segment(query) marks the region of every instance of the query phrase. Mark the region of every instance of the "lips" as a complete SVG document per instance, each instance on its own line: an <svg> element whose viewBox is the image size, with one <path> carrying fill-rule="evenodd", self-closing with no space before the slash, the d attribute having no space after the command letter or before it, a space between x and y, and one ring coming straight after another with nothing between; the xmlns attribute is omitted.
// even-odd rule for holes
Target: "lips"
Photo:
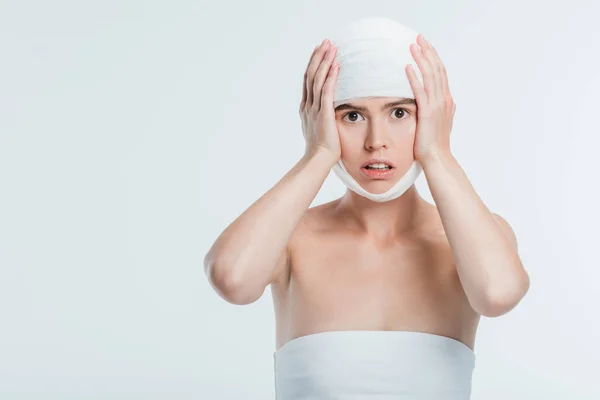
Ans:
<svg viewBox="0 0 600 400"><path fill-rule="evenodd" d="M387 169L370 169L365 167L375 162L369 162L363 165L360 169L362 174L366 177L370 179L377 179L381 180L388 179L394 175L396 170L395 166L391 165L387 162L383 161L379 161L378 163L390 165L391 168Z"/></svg>

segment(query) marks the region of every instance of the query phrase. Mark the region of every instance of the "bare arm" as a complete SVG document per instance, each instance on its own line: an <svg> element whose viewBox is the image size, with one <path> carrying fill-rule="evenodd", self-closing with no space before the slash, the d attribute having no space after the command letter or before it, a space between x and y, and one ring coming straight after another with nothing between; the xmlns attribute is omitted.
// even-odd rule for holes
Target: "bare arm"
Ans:
<svg viewBox="0 0 600 400"><path fill-rule="evenodd" d="M495 317L505 314L516 306L525 295L529 287L529 277L521 262L518 252L516 237L509 224L499 216L490 212L475 191L464 172L454 157L448 152L441 152L423 160L423 167L433 197L437 205L441 218L455 257L459 275L466 294L472 306L479 314L490 317Z"/></svg>
<svg viewBox="0 0 600 400"><path fill-rule="evenodd" d="M288 243L297 225L315 197L334 164L338 161L341 153L333 103L333 91L337 76L337 68L332 67L335 54L335 47L329 51L325 42L314 50L304 76L303 93L300 109L306 146L305 154L282 179L227 227L217 239L205 257L204 266L209 282L221 297L234 304L248 304L258 300L268 285L283 273L288 265Z"/></svg>
<svg viewBox="0 0 600 400"><path fill-rule="evenodd" d="M481 315L495 317L506 313L516 306L529 289L530 281L519 256L516 239L511 227L500 217L490 212L475 190L461 167L450 151L450 134L456 106L450 92L445 68L435 49L419 34L417 44L411 45L411 51L423 75L424 84L420 83L412 67L408 65L406 71L418 105L418 118L414 148L415 157L421 163L433 198L436 204L455 259L459 278L472 308Z"/></svg>
<svg viewBox="0 0 600 400"><path fill-rule="evenodd" d="M331 157L323 152L317 152L312 156L304 157L271 189L261 197L223 231L205 257L205 268L211 284L223 298L235 304L246 304L256 301L263 293L267 285L279 275L287 263L287 245L298 223L318 192L333 165Z"/></svg>

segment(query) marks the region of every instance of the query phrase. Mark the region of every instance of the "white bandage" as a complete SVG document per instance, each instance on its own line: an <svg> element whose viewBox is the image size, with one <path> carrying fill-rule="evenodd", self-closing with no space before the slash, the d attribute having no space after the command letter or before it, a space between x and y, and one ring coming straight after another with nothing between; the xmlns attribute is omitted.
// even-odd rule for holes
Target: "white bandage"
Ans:
<svg viewBox="0 0 600 400"><path fill-rule="evenodd" d="M423 79L410 51L410 45L416 42L418 34L411 29L393 20L386 18L369 17L358 20L344 27L335 35L331 36L331 41L337 48L336 60L341 64L334 95L334 107L359 97L400 97L415 98L405 71L406 64L411 64L422 85ZM416 180L422 171L421 165L415 160L403 177L391 188L384 193L374 194L366 191L351 177L341 159L332 169L348 188L358 194L377 202L389 201L401 196Z"/></svg>

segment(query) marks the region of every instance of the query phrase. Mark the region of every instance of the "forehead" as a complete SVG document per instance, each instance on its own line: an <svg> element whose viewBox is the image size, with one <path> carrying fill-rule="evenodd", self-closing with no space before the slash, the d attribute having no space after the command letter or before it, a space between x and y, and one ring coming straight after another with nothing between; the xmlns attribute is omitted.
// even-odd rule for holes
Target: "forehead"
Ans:
<svg viewBox="0 0 600 400"><path fill-rule="evenodd" d="M388 103L404 101L408 99L405 97L390 97L375 96L371 97L358 97L351 99L347 102L355 105L364 106L372 106L376 107L381 106Z"/></svg>

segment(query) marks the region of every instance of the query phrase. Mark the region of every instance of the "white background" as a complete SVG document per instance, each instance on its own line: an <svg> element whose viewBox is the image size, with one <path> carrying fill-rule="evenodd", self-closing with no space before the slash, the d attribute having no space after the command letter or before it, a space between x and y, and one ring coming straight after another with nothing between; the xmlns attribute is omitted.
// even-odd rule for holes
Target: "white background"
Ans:
<svg viewBox="0 0 600 400"><path fill-rule="evenodd" d="M219 233L286 173L300 158L304 149L298 113L303 73L312 48L342 24L367 15L391 17L424 34L435 46L446 65L457 109L452 136L452 151L489 208L511 222L519 241L520 254L532 281L528 295L513 312L496 319L482 318L476 341L477 363L473 379L473 399L599 399L598 370L600 355L598 230L599 106L598 4L591 1L295 1L62 1L0 1L0 399L273 399L274 316L269 288L258 302L243 307L226 303L208 286L201 260ZM313 204L319 204L341 196L346 188L331 173ZM431 201L423 174L416 183L420 192Z"/></svg>

